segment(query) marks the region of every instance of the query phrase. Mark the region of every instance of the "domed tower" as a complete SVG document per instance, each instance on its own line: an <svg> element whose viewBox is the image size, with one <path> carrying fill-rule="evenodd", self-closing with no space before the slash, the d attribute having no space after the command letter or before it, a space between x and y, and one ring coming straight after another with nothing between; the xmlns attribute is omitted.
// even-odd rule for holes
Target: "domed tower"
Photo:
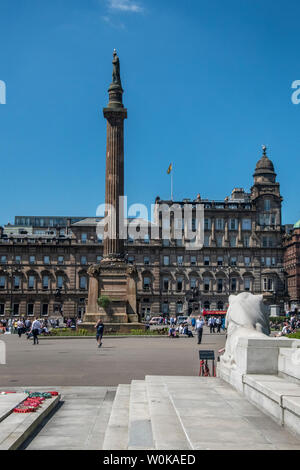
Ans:
<svg viewBox="0 0 300 470"><path fill-rule="evenodd" d="M272 161L267 157L267 148L262 146L263 153L259 161L257 162L254 174L254 183L251 189L251 196L253 207L255 211L255 231L256 245L258 260L261 268L259 277L260 287L265 299L269 305L280 305L282 310L285 297L285 276L282 268L284 252L283 247L283 234L281 222L281 210L282 198L280 194L280 186L276 179L276 175Z"/></svg>
<svg viewBox="0 0 300 470"><path fill-rule="evenodd" d="M253 177L254 177L254 183L251 189L251 197L256 206L257 214L258 214L257 223L261 226L274 226L281 227L281 204L283 199L280 194L280 185L276 180L276 176L273 163L267 156L267 150L266 145L262 147L263 152L262 156L257 163Z"/></svg>

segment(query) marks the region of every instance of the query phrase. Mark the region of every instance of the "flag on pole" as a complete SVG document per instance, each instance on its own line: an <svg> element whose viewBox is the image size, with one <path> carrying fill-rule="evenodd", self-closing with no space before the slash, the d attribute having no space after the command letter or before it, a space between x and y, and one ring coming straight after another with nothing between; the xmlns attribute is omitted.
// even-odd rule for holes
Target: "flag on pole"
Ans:
<svg viewBox="0 0 300 470"><path fill-rule="evenodd" d="M171 163L168 168L167 173L168 174L170 174L172 170L172 163Z"/></svg>

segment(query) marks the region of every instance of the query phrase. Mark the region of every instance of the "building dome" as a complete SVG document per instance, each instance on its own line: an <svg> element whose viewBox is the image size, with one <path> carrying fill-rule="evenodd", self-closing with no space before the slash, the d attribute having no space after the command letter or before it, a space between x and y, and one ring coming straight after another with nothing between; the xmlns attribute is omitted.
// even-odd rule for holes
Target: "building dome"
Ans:
<svg viewBox="0 0 300 470"><path fill-rule="evenodd" d="M257 162L254 174L255 181L258 183L262 182L266 182L266 181L274 183L275 182L276 174L274 170L274 166L272 161L267 157L266 150L267 150L266 146L262 146L263 152L263 154L259 161Z"/></svg>
<svg viewBox="0 0 300 470"><path fill-rule="evenodd" d="M300 227L300 219L299 221L295 223L293 228L295 229L299 229Z"/></svg>
<svg viewBox="0 0 300 470"><path fill-rule="evenodd" d="M263 148L263 154L261 158L257 163L256 165L255 172L256 174L269 173L274 173L274 166L272 162L268 157L266 153L267 148L264 145Z"/></svg>

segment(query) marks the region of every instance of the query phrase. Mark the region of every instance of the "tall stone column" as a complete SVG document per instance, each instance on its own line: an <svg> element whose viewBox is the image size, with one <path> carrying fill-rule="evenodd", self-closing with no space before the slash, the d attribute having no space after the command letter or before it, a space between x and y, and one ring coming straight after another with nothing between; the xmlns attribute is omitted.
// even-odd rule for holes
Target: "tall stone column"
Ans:
<svg viewBox="0 0 300 470"><path fill-rule="evenodd" d="M113 80L108 90L109 96L109 102L106 108L103 109L104 116L107 121L106 167L106 185L105 192L106 216L110 222L104 227L104 232L109 232L109 236L105 235L104 244L104 258L122 258L124 255L124 241L122 237L122 227L120 227L120 220L123 220L123 204L120 205L120 197L124 196L124 121L127 117L127 109L124 108L122 101L123 88L121 84L119 60L116 51L114 51L113 60Z"/></svg>

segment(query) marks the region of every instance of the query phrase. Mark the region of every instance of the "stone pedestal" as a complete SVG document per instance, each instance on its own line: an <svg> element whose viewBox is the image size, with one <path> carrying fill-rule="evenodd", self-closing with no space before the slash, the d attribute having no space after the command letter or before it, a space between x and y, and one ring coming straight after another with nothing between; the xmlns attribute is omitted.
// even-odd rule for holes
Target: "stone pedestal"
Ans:
<svg viewBox="0 0 300 470"><path fill-rule="evenodd" d="M87 310L83 322L79 327L91 329L100 318L105 325L105 332L111 328L114 332L122 330L121 332L131 331L129 329L145 329L144 325L139 323L139 319L137 311L136 292L136 280L137 272L135 266L129 265L123 260L103 259L100 264L91 266L88 271L90 276L89 291ZM98 304L98 299L105 296L111 301L105 309ZM123 328L119 327L123 324Z"/></svg>

